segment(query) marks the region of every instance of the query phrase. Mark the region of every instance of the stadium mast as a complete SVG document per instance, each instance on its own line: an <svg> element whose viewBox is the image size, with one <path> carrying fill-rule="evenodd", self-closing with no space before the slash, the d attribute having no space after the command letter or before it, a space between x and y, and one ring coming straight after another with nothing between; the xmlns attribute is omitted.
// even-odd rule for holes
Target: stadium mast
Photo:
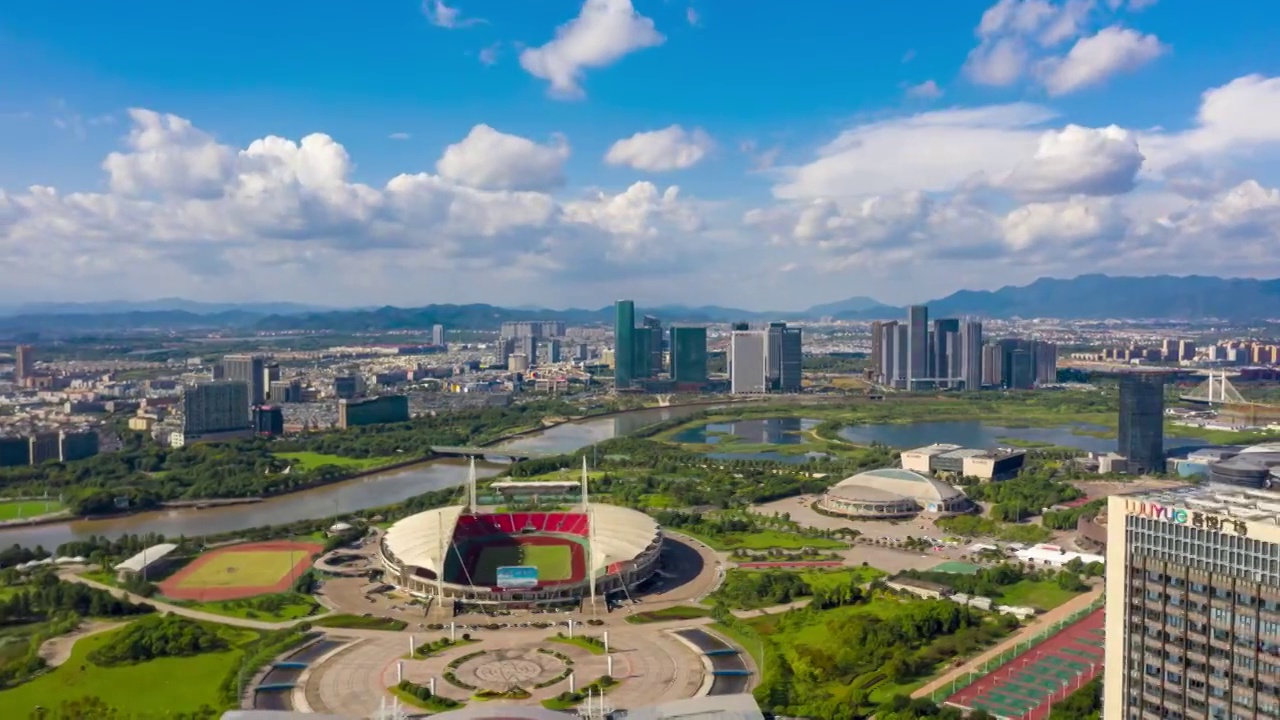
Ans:
<svg viewBox="0 0 1280 720"><path fill-rule="evenodd" d="M583 460L582 483L582 493L583 511L586 516L588 526L587 530L588 540L588 574L590 601L593 615L596 611L596 592L595 525L589 503L588 475L587 460L584 454Z"/></svg>
<svg viewBox="0 0 1280 720"><path fill-rule="evenodd" d="M475 462L475 457L471 456L470 461L468 480L468 511L474 514L477 510L477 480Z"/></svg>
<svg viewBox="0 0 1280 720"><path fill-rule="evenodd" d="M443 577L447 560L447 541L444 535L443 528L443 510L436 510L437 516L437 534L439 546L439 555L440 559L437 571L437 608L442 610L444 606L444 586Z"/></svg>

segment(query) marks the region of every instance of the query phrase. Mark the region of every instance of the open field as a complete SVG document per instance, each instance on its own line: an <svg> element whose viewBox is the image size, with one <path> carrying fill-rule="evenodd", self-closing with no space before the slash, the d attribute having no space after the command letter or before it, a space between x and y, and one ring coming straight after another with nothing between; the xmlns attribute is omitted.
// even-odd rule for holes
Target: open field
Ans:
<svg viewBox="0 0 1280 720"><path fill-rule="evenodd" d="M1081 593L1062 589L1056 581L1046 580L1037 581L1029 580L1023 580L1005 587L1002 595L996 599L998 603L1011 606L1027 606L1034 607L1042 611L1047 611L1057 607Z"/></svg>
<svg viewBox="0 0 1280 720"><path fill-rule="evenodd" d="M298 471L310 471L323 466L335 466L347 469L364 470L371 469L394 462L399 462L399 458L378 457L368 458L356 458L302 451L304 452L286 452L274 453L276 457L289 461Z"/></svg>
<svg viewBox="0 0 1280 720"><path fill-rule="evenodd" d="M259 596L245 599L209 602L179 603L184 607L194 610L234 618L273 621L284 621L302 618L316 614L322 608L312 597L296 593L279 593Z"/></svg>
<svg viewBox="0 0 1280 720"><path fill-rule="evenodd" d="M0 501L0 521L13 520L38 516L58 512L65 509L64 505L55 500L26 500L24 501Z"/></svg>
<svg viewBox="0 0 1280 720"><path fill-rule="evenodd" d="M234 649L182 658L160 658L137 664L104 668L88 660L88 653L107 644L118 634L118 630L83 638L75 644L69 660L53 671L14 688L0 691L0 703L5 717L26 718L38 707L56 708L59 703L92 696L133 716L170 717L178 713L195 713L205 706L221 710L220 686L240 661L241 651ZM228 639L240 645L255 637L256 633L228 629Z"/></svg>
<svg viewBox="0 0 1280 720"><path fill-rule="evenodd" d="M679 620L691 620L710 616L710 610L706 608L689 606L674 606L658 610L641 612L630 615L626 619L627 623L640 624Z"/></svg>
<svg viewBox="0 0 1280 720"><path fill-rule="evenodd" d="M284 541L236 545L218 549L203 554L159 584L162 594L173 599L205 602L235 600L272 593L287 592L295 578L308 568L313 557L324 549L319 544Z"/></svg>

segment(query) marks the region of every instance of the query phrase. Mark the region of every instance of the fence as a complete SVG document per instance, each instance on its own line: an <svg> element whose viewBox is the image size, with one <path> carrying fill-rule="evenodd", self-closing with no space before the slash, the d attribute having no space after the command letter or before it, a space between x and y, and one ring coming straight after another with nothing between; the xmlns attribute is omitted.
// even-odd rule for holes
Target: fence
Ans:
<svg viewBox="0 0 1280 720"><path fill-rule="evenodd" d="M1033 636L1024 643L1019 643L1009 650L1004 651L998 656L983 663L979 669L970 671L963 680L953 681L950 687L937 689L929 697L935 704L943 701L971 685L1002 666L1024 655L1036 647L1105 605L1105 596L1101 596L1087 607L1072 614Z"/></svg>

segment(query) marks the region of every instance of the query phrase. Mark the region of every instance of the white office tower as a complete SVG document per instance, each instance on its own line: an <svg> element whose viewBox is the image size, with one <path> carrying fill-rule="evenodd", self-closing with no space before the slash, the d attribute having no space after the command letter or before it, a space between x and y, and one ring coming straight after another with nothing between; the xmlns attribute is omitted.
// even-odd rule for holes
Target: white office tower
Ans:
<svg viewBox="0 0 1280 720"><path fill-rule="evenodd" d="M768 392L768 335L762 331L733 331L731 339L730 353L731 389L732 394L761 394Z"/></svg>

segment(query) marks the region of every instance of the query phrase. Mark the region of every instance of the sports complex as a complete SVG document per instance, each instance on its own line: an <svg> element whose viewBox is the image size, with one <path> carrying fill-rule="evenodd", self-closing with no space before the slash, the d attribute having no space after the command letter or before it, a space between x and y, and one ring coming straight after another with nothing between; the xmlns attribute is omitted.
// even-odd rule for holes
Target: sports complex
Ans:
<svg viewBox="0 0 1280 720"><path fill-rule="evenodd" d="M638 511L610 505L591 506L585 502L577 512L479 512L467 506L453 506L424 512L405 518L388 529L379 546L379 560L384 570L384 581L419 597L438 598L438 606L476 605L507 608L578 605L584 600L629 593L655 573L663 543L663 531L653 519Z"/></svg>

